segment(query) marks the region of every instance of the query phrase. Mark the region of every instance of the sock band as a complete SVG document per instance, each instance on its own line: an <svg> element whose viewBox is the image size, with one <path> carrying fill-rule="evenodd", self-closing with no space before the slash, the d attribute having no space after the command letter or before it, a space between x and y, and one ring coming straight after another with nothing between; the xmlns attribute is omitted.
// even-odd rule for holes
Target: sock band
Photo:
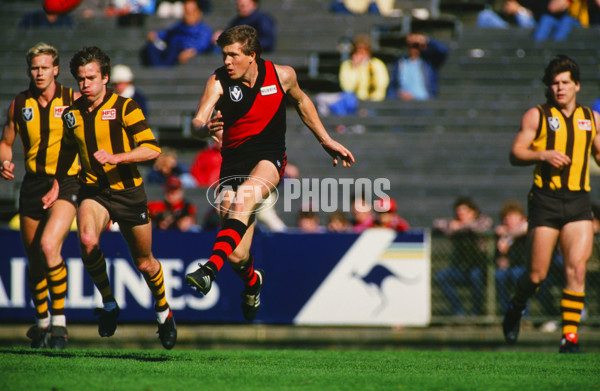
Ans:
<svg viewBox="0 0 600 391"><path fill-rule="evenodd" d="M95 285L101 294L103 303L114 301L116 301L113 295L108 278L106 261L102 251L98 250L91 254L89 258L83 259L84 266L88 273L91 277Z"/></svg>
<svg viewBox="0 0 600 391"><path fill-rule="evenodd" d="M247 225L236 219L229 219L224 222L223 227L217 235L211 256L206 266L211 268L215 273L219 271L227 260L227 259L239 244L247 229Z"/></svg>
<svg viewBox="0 0 600 391"><path fill-rule="evenodd" d="M166 298L165 293L164 278L162 266L159 262L159 270L153 277L145 278L148 286L154 298L155 302L155 309L158 313L164 311L169 308Z"/></svg>
<svg viewBox="0 0 600 391"><path fill-rule="evenodd" d="M61 263L55 267L47 269L47 276L52 304L51 314L54 316L60 315L64 315L64 305L67 288L67 269L63 260Z"/></svg>
<svg viewBox="0 0 600 391"><path fill-rule="evenodd" d="M565 289L562 293L561 303L562 323L562 332L564 335L569 334L577 334L578 326L581 319L581 315L584 305L585 293L579 292L569 291Z"/></svg>

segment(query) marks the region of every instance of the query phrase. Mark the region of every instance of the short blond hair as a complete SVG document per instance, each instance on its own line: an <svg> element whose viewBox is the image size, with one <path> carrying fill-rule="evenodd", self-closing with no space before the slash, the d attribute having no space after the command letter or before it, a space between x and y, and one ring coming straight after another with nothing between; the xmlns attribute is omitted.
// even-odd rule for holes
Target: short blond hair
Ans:
<svg viewBox="0 0 600 391"><path fill-rule="evenodd" d="M44 42L40 42L36 44L36 45L29 49L26 55L26 60L29 68L31 67L32 59L35 57L42 55L48 55L52 56L54 66L59 66L59 56L58 51L55 47Z"/></svg>

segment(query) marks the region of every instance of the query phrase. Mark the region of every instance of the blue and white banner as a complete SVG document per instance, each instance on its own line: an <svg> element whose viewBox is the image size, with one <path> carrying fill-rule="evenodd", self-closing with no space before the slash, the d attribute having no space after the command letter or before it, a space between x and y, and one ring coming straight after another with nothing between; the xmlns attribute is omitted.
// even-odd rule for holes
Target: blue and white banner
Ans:
<svg viewBox="0 0 600 391"><path fill-rule="evenodd" d="M255 233L252 250L256 260L255 266L265 271L265 282L261 295L261 309L255 322L278 324L337 325L402 325L425 326L430 322L430 237L428 231L413 231L401 235L386 229L372 229L360 234ZM184 283L184 277L210 256L216 232L186 233L171 231L155 231L153 235L153 254L162 264L165 280L167 298L178 323L245 323L240 309L243 284L228 265L224 266L210 292L205 296L198 294ZM120 322L154 322L153 299L143 278L132 263L126 243L118 232L104 232L101 238L101 247L106 257L112 289L121 309ZM0 322L33 322L34 312L26 276L27 261L18 231L0 229ZM62 254L67 264L68 286L65 304L68 322L96 322L92 309L101 305L101 298L82 265L76 232L71 232L65 242Z"/></svg>

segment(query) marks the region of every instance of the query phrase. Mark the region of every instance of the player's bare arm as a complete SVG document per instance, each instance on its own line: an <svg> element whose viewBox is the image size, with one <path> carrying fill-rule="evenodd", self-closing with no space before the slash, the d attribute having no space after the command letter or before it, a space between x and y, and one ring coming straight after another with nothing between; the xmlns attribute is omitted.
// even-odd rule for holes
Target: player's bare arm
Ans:
<svg viewBox="0 0 600 391"><path fill-rule="evenodd" d="M338 164L338 158L341 160L344 167L350 167L355 160L351 152L341 144L331 138L327 132L320 119L317 111L312 101L298 85L296 74L293 68L288 66L276 65L276 70L285 92L288 97L293 103L299 116L303 122L313 133L322 146L333 159L334 166Z"/></svg>
<svg viewBox="0 0 600 391"><path fill-rule="evenodd" d="M592 155L597 164L600 166L600 133L595 135L595 137L592 141ZM597 127L600 125L600 113L593 111L594 119Z"/></svg>
<svg viewBox="0 0 600 391"><path fill-rule="evenodd" d="M115 165L119 164L136 163L143 162L155 159L160 155L160 152L143 145L137 147L130 151L116 154L112 154L103 149L98 150L93 155L100 164L111 164Z"/></svg>
<svg viewBox="0 0 600 391"><path fill-rule="evenodd" d="M534 164L540 162L546 162L557 168L570 164L570 158L561 152L554 150L535 151L530 148L536 136L537 130L541 120L538 108L531 108L523 116L520 130L513 142L510 154L510 161L512 165L519 166L524 166Z"/></svg>
<svg viewBox="0 0 600 391"><path fill-rule="evenodd" d="M6 123L3 128L2 137L0 140L0 177L6 180L10 180L14 179L14 164L12 160L13 155L12 148L16 136L16 132L14 126L13 116L14 106L14 101L12 101L8 111Z"/></svg>
<svg viewBox="0 0 600 391"><path fill-rule="evenodd" d="M224 123L220 112L218 112L213 116L213 112L216 105L223 93L223 89L221 83L216 79L216 75L213 74L208 80L202 97L200 101L195 115L192 121L192 132L194 136L201 138L210 137L218 142L223 130Z"/></svg>

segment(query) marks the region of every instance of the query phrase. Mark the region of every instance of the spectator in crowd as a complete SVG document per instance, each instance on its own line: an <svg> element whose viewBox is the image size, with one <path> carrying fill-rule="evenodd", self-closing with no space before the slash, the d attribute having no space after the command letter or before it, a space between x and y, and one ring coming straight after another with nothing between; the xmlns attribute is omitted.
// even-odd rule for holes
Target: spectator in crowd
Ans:
<svg viewBox="0 0 600 391"><path fill-rule="evenodd" d="M362 233L365 229L373 227L374 223L374 218L372 210L372 206L361 197L354 197L351 203L352 211L352 231L356 233Z"/></svg>
<svg viewBox="0 0 600 391"><path fill-rule="evenodd" d="M401 56L394 64L392 69L389 96L406 101L419 100L427 100L437 97L439 90L439 71L448 56L448 50L446 46L438 41L418 33L409 33L406 38L406 44L408 48L408 55Z"/></svg>
<svg viewBox="0 0 600 391"><path fill-rule="evenodd" d="M389 83L389 75L385 63L376 57L372 57L372 45L370 37L366 35L357 35L353 41L351 58L341 63L339 74L339 79L342 92L336 93L319 93L315 98L319 112L324 116L331 114L340 115L353 114L357 112L359 100L366 101L384 101Z"/></svg>
<svg viewBox="0 0 600 391"><path fill-rule="evenodd" d="M507 200L502 206L500 213L501 223L495 227L496 245L496 267L495 278L498 301L502 314L506 311L510 298L510 294L518 277L525 271L527 262L527 219L522 206L518 201L512 200Z"/></svg>
<svg viewBox="0 0 600 391"><path fill-rule="evenodd" d="M22 16L18 23L18 27L23 29L42 28L72 28L75 24L74 20L69 13L59 14L50 13L43 9L27 12Z"/></svg>
<svg viewBox="0 0 600 391"><path fill-rule="evenodd" d="M160 18L166 18L181 19L184 13L183 8L183 1L179 0L157 0L156 15ZM209 13L212 9L212 0L198 0L201 6L205 13Z"/></svg>
<svg viewBox="0 0 600 391"><path fill-rule="evenodd" d="M135 27L144 26L148 15L154 14L156 6L156 0L111 0L109 5L105 10L105 16L110 17L115 17L117 21L117 26L122 27Z"/></svg>
<svg viewBox="0 0 600 391"><path fill-rule="evenodd" d="M120 64L114 66L113 67L110 79L113 85L114 91L115 93L124 97L133 99L140 107L145 117L148 118L149 114L149 104L146 95L138 88L133 85L134 77L131 68L126 65Z"/></svg>
<svg viewBox="0 0 600 391"><path fill-rule="evenodd" d="M533 35L534 41L545 41L549 40L560 41L565 41L568 37L573 28L582 28L582 23L569 12L570 0L549 0L545 10L541 15Z"/></svg>
<svg viewBox="0 0 600 391"><path fill-rule="evenodd" d="M297 226L300 231L304 233L322 233L326 231L325 227L320 224L320 218L318 212L311 210L307 210L301 209L297 215Z"/></svg>
<svg viewBox="0 0 600 391"><path fill-rule="evenodd" d="M487 28L508 28L511 26L516 26L524 28L534 28L536 24L535 16L533 12L529 7L529 3L535 2L535 0L522 0L518 2L515 0L502 0L502 9L496 12L492 9L487 7L478 14L477 21L478 27Z"/></svg>
<svg viewBox="0 0 600 391"><path fill-rule="evenodd" d="M374 222L374 226L377 227L394 229L398 232L407 232L410 228L409 223L397 213L397 204L395 200L389 197L387 198L381 198L376 200L374 204L374 209L375 215Z"/></svg>
<svg viewBox="0 0 600 391"><path fill-rule="evenodd" d="M600 97L593 102L592 109L593 110L597 112L600 112Z"/></svg>
<svg viewBox="0 0 600 391"><path fill-rule="evenodd" d="M220 149L221 148L220 143L210 139L209 144L204 148L198 152L190 168L190 173L194 178L196 180L197 186L204 187L208 187L215 183L219 178L220 169L222 160Z"/></svg>
<svg viewBox="0 0 600 391"><path fill-rule="evenodd" d="M160 156L156 159L152 167L146 177L146 183L163 185L170 176L177 176L182 182L183 186L187 188L192 187L196 187L196 182L193 176L188 172L188 168L179 162L177 153L173 148L164 147Z"/></svg>
<svg viewBox="0 0 600 391"><path fill-rule="evenodd" d="M450 314L459 315L466 314L465 309L456 289L457 285L468 285L471 293L468 300L473 303L471 312L474 316L483 314L483 307L485 272L485 266L487 262L487 252L486 239L483 235L492 228L493 220L488 216L480 212L478 205L469 197L458 197L454 203L454 217L437 219L433 223L434 230L442 233L449 238L452 244L452 249L449 261L450 265L436 273L435 281L444 293L450 305Z"/></svg>
<svg viewBox="0 0 600 391"><path fill-rule="evenodd" d="M330 9L332 12L342 14L352 14L356 15L367 14L379 15L379 14L387 16L390 15L394 8L394 0L334 0L331 4Z"/></svg>
<svg viewBox="0 0 600 391"><path fill-rule="evenodd" d="M141 53L141 59L143 64L147 66L172 66L187 63L190 59L199 54L212 51L212 28L202 21L204 13L198 0L186 0L184 3L184 13L181 21L169 28L164 30L152 30L147 35L147 42Z"/></svg>
<svg viewBox="0 0 600 391"><path fill-rule="evenodd" d="M327 223L326 227L328 232L336 232L340 233L347 232L351 232L351 227L350 222L347 215L342 211L335 211L328 215L327 219Z"/></svg>
<svg viewBox="0 0 600 391"><path fill-rule="evenodd" d="M162 230L173 229L179 230L184 232L197 229L196 219L197 209L195 205L186 199L182 183L180 179L176 176L172 176L166 179L164 186L164 199L151 201L148 203L148 207L151 219L155 227Z"/></svg>
<svg viewBox="0 0 600 391"><path fill-rule="evenodd" d="M257 31L262 48L262 52L267 53L274 52L276 45L276 23L272 16L260 10L259 0L237 0L237 15L230 22L226 29L236 26L247 25L254 27ZM213 36L213 41L216 47L216 41L223 30L217 30Z"/></svg>

